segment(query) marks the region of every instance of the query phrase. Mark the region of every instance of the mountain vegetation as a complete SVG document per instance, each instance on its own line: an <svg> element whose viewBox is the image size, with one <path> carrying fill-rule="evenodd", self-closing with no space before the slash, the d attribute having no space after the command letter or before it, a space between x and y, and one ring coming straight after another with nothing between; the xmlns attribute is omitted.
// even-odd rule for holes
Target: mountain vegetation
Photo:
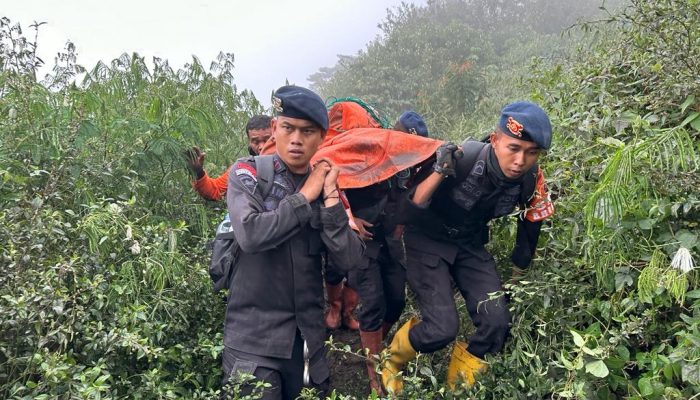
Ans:
<svg viewBox="0 0 700 400"><path fill-rule="evenodd" d="M489 247L501 264L504 287L514 317L510 340L501 354L487 357L489 368L474 387L448 391L444 384L448 351L420 356L406 371L405 398L544 399L692 399L700 394L700 274L694 266L700 252L700 1L688 0L607 2L536 0L431 0L424 6L406 4L388 11L379 37L356 55L340 56L335 66L321 68L310 79L314 88L328 98L354 96L373 104L391 119L409 107L425 115L433 136L455 141L480 136L492 129L502 105L521 99L535 101L548 111L556 131L551 151L541 161L557 211L542 233L536 261L521 279L509 280L508 257L515 235L512 217L494 222ZM217 398L221 379L220 360L224 306L221 295L212 293L207 271L209 242L224 205L202 202L191 189L182 151L196 143L207 150L208 170L221 171L246 149L243 127L250 115L266 111L251 93L236 87L232 55L223 53L207 68L197 59L175 71L167 61L126 54L88 70L77 64L74 45L68 44L45 79L36 75L43 62L36 55L38 23L26 30L3 17L0 26L0 397L11 399L126 398ZM344 393L337 381L335 400L362 396L357 393ZM469 319L462 306L463 335L470 333ZM418 311L409 303L406 317Z"/></svg>

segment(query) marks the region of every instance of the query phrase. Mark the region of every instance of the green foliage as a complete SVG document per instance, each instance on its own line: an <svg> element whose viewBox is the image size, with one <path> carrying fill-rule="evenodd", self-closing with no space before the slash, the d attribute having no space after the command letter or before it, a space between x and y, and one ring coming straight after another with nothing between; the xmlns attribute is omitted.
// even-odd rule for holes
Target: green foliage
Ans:
<svg viewBox="0 0 700 400"><path fill-rule="evenodd" d="M393 114L398 114L404 109L416 106L416 98L429 96L436 91L436 86L452 85L453 90L452 94L459 97L462 103L472 101L472 95L480 90L472 84L463 89L450 80L450 75L458 71L463 77L478 73L478 68L473 64L472 55L486 58L494 56L485 55L488 51L475 51L484 41L480 34L446 13L442 15L446 20L439 24L434 23L434 19L424 10L412 5L405 4L394 14L390 14L382 27L386 34L383 40L375 41L369 45L367 50L352 58L341 58L331 79L325 83L318 74L311 77L314 87L326 96L351 95L382 105ZM444 73L448 73L441 82L437 82ZM463 65L468 66L462 71L458 68Z"/></svg>
<svg viewBox="0 0 700 400"><path fill-rule="evenodd" d="M696 0L631 1L624 10L567 32L572 40L557 35L574 22L575 9L590 17L595 2L436 0L423 7L406 5L391 11L381 25L383 35L354 57L342 56L337 66L322 70L312 78L317 89L328 96L355 96L396 114L409 106L425 114L432 130L458 141L491 128L500 106L517 98L529 98L545 106L555 126L554 146L542 163L557 212L543 228L537 260L525 276L493 296L508 295L514 320L504 352L486 357L490 367L474 387L448 391L443 384L450 350L420 356L405 369L405 399L468 398L686 399L700 392L700 300L697 270L685 272L668 263L681 247L697 260L700 249L699 146L700 130L700 8ZM4 270L0 277L0 398L128 397L133 398L212 398L219 395L222 301L211 293L204 266L207 254L204 243L219 209L204 206L192 195L180 153L193 143L204 145L212 165L222 167L245 148L242 132L247 116L260 111L260 104L247 92L239 92L233 83L233 55L222 54L207 71L197 59L178 72L159 59L151 71L139 55L126 56L84 72L82 84L73 81L85 71L76 64L72 43L60 54L54 72L39 85L34 72L41 61L34 56L35 42L25 39L20 28L3 18L0 31L0 253ZM495 221L490 249L498 260L506 260L515 236L513 221ZM346 399L343 393L332 393L330 398ZM469 319L460 304L463 322ZM511 266L502 262L504 275Z"/></svg>
<svg viewBox="0 0 700 400"><path fill-rule="evenodd" d="M511 100L527 97L545 106L554 122L555 138L551 153L542 162L555 203L556 217L543 231L537 260L531 271L516 284L505 284L514 317L510 340L501 354L488 357L489 369L474 388L463 388L459 396L484 399L519 398L655 398L688 399L698 393L698 272L681 272L668 262L681 246L696 257L700 253L698 223L700 204L697 193L700 120L697 53L700 19L698 3L674 0L661 2L632 1L619 13L610 12L602 22L580 24L581 31L568 31L573 41L548 41L559 29L543 32L535 14L548 2L531 2L529 7L519 8L520 2L467 2L478 7L450 10L465 21L470 12L500 31L481 34L484 41L477 62L481 74L457 77L449 82L468 88L472 77L482 86L476 102L442 113L436 109L441 96L451 92L445 87L436 88L423 104L418 96L407 94L405 98L427 115L429 126L437 126L451 139L460 141L466 136L476 137L491 128L500 105ZM372 46L380 46L402 33L401 28L420 21L421 9L414 8L389 14L384 36L355 58L343 58L334 75L318 87L336 90L342 81L353 87L347 71L369 65ZM441 352L425 366L438 381L422 380L407 385L406 398L446 397L439 393L447 355ZM515 234L512 221L495 222L491 250L500 260L506 260ZM507 20L523 21L521 40L511 38L495 40L508 30ZM426 9L438 14L457 2L432 2ZM388 47L372 63L392 65L393 54ZM430 82L438 82L453 60L448 58L439 74L432 75ZM375 79L370 68L354 79ZM502 60L526 60L518 65L505 65ZM405 85L398 79L384 86L389 87ZM474 21L467 28L478 32L480 25ZM559 13L551 1L547 12ZM376 94L380 105L388 95ZM511 267L504 262L504 275Z"/></svg>
<svg viewBox="0 0 700 400"><path fill-rule="evenodd" d="M684 315L682 306L697 307L697 299L686 301L687 291L697 287L697 271L686 273L670 267L668 260L681 246L698 255L697 229L698 203L694 188L698 185L698 131L688 124L699 82L688 78L700 72L696 66L668 53L664 57L646 50L664 44L670 34L693 42L696 34L683 27L700 22L700 15L684 1L634 2L621 14L611 17L607 25L587 25L594 35L572 57L556 65L536 64L529 82L535 90L533 97L549 105L550 113L558 129L554 149L545 167L558 200L558 218L574 226L554 226L543 260L554 257L570 269L559 273L579 286L570 294L579 301L586 299L580 306L549 304L549 308L567 310L566 317L554 319L571 337L561 336L555 371L548 370L554 384L551 390L564 397L585 398L687 398L698 391L698 386L686 378L699 362L691 355L682 360L670 356L676 351L687 355L687 345L681 346L674 336L679 329L692 328L691 319ZM545 311L530 305L526 311L515 306L514 315L524 313L530 321ZM652 14L657 29L646 27ZM674 67L663 71L655 67L658 63ZM681 14L684 23L672 22Z"/></svg>
<svg viewBox="0 0 700 400"><path fill-rule="evenodd" d="M382 105L394 116L406 109L413 108L425 115L431 123L431 130L439 132L450 130L455 124L454 119L464 115L472 120L476 116L486 116L499 110L509 98L516 98L526 93L518 84L532 57L547 54L565 40L559 36L562 29L573 25L578 17L590 16L595 12L598 1L567 1L531 0L519 2L482 0L435 0L422 7L406 3L390 11L380 26L383 34L355 56L340 56L336 65L330 68L323 68L309 78L313 87L325 96L340 96L351 95Z"/></svg>
<svg viewBox="0 0 700 400"><path fill-rule="evenodd" d="M244 125L250 115L261 111L261 105L247 92L238 92L232 79L233 55L221 53L208 72L197 59L176 72L164 61L156 59L151 71L142 57L123 55L108 65L100 63L89 72L75 64L75 48L70 42L58 57L53 72L41 83L36 82L35 69L42 63L35 55L36 44L26 40L20 27L3 18L0 22L0 257L2 266L0 286L0 398L153 398L214 397L221 378L219 355L222 349L221 324L224 308L220 297L213 294L205 266L209 259L205 245L213 220L220 218L221 209L204 206L189 189L189 179L182 156L183 150L196 143L208 149L208 159L221 168L245 149ZM74 81L83 72L82 84Z"/></svg>

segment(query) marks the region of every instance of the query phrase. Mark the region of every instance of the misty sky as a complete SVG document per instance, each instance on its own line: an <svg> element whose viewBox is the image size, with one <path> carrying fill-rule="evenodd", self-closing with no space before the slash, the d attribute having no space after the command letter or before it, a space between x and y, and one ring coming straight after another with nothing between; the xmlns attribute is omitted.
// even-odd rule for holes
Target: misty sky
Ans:
<svg viewBox="0 0 700 400"><path fill-rule="evenodd" d="M49 22L40 28L38 54L47 63L44 73L54 64L55 55L69 39L77 46L79 64L91 69L99 59L110 61L125 52L137 52L148 60L155 56L168 59L172 67L181 67L194 53L207 68L219 51L232 52L236 56L234 76L239 89L251 89L262 103L269 106L269 95L272 90L284 84L285 79L302 86L308 86L306 78L321 67L334 65L338 54L354 54L380 33L377 25L386 16L386 9L398 6L402 0L228 0L149 0L100 1L96 0L28 0L18 1L4 0L0 16L7 16L13 23L20 22L26 35L33 20ZM425 4L425 0L408 0L413 3Z"/></svg>

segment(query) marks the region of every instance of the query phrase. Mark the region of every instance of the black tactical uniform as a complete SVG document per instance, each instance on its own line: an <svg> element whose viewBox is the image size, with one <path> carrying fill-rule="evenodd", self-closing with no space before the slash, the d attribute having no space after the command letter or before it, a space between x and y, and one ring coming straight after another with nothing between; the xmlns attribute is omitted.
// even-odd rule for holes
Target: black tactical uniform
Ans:
<svg viewBox="0 0 700 400"><path fill-rule="evenodd" d="M476 329L469 342L469 351L480 359L487 353L495 353L502 349L509 329L510 315L504 298L486 301L488 294L502 289L493 256L483 247L488 241L490 220L511 213L516 205L524 203L531 194L522 192L527 185L529 192L535 186L523 184L526 179L535 179L531 175L537 173L537 166L517 180L507 179L502 173L490 145L485 145L474 160L464 160L474 164L467 174L444 180L425 208L411 202L413 191L406 197L400 214L407 224L404 236L407 254L407 280L420 305L422 322L410 329L409 340L416 351L427 353L443 348L457 337L459 321L451 287L452 279L461 293ZM516 266L524 269L530 263L537 244L541 223L519 218L516 245L511 258ZM458 163L457 169L463 171Z"/></svg>
<svg viewBox="0 0 700 400"><path fill-rule="evenodd" d="M301 389L305 366L304 349L306 344L310 385L324 390L329 374L324 354L325 328L323 322L323 291L321 254L325 254L334 265L347 270L358 263L362 255L363 245L355 233L350 229L347 216L341 204L326 208L318 201L309 204L302 194L298 193L308 175L297 175L290 172L276 154L274 161L275 170L273 187L266 199L262 199L257 183L254 159L250 157L238 160L230 172L227 200L232 228L241 248L241 253L235 264L235 274L232 278L226 316L224 338L225 348L223 366L226 380L234 372L249 372L273 385L274 396L266 391L266 397L295 398Z"/></svg>
<svg viewBox="0 0 700 400"><path fill-rule="evenodd" d="M398 330L388 348L390 355L383 364L381 374L384 387L395 395L403 391L402 368L420 352L429 353L443 348L457 337L459 320L452 290L453 281L460 291L476 329L468 344L458 341L454 344L445 381L453 391L460 381L468 387L475 383L478 375L488 368L483 358L485 354L498 352L503 348L510 324L510 316L504 296L489 300L489 293L501 290L501 284L494 259L484 246L489 240L488 221L511 213L518 204L524 208L519 220L516 244L511 259L518 268L528 267L535 251L542 220L552 215L553 207L547 193L543 175L536 163L542 151L550 148L552 128L547 114L537 104L521 101L506 105L502 110L497 127L490 136L493 145L467 140L460 149L454 143L445 143L437 149L432 171L426 171L426 178L404 197L398 215L407 226L404 235L407 257L407 281L417 297L422 319L412 318Z"/></svg>
<svg viewBox="0 0 700 400"><path fill-rule="evenodd" d="M346 191L353 215L373 224L372 228L367 228L373 235L372 240L367 241L364 256L360 264L349 272L349 286L358 291L361 303L358 309L358 317L361 331L370 332L376 331L384 326L390 326L398 320L405 305L405 268L395 259L397 254L392 254L388 243L395 227L395 197L400 193L396 183L397 179L393 178L365 188Z"/></svg>
<svg viewBox="0 0 700 400"><path fill-rule="evenodd" d="M326 265L325 274L325 280L328 285L336 285L341 284L346 277L346 273L330 265Z"/></svg>
<svg viewBox="0 0 700 400"><path fill-rule="evenodd" d="M360 332L374 332L381 328L383 340L391 327L399 318L405 306L405 289L406 279L405 262L405 250L401 241L394 237L397 224L397 207L399 200L403 198L417 171L419 166L401 171L386 181L378 183L366 188L349 190L346 193L354 215L374 225L370 230L373 235L372 240L367 242L364 257L358 268L352 270L349 275L349 285L358 291L361 301L359 312ZM414 111L405 111L399 118L393 129L427 138L429 133L423 118Z"/></svg>

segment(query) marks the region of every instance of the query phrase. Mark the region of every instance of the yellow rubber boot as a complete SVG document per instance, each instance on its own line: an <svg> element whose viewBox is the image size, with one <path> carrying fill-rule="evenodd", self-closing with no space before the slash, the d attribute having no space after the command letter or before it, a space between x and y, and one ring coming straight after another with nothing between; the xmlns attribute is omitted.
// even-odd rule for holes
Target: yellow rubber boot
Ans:
<svg viewBox="0 0 700 400"><path fill-rule="evenodd" d="M402 392L403 386L403 380L399 373L409 361L413 360L416 356L416 352L411 345L409 339L409 330L419 322L417 318L412 318L402 326L396 333L391 343L388 348L390 355L388 359L384 361L381 372L383 385L389 394L398 395Z"/></svg>
<svg viewBox="0 0 700 400"><path fill-rule="evenodd" d="M451 390L455 389L457 383L460 381L464 382L471 386L475 383L475 375L486 370L487 365L484 361L468 352L466 342L457 341L454 345L447 373L447 383Z"/></svg>

